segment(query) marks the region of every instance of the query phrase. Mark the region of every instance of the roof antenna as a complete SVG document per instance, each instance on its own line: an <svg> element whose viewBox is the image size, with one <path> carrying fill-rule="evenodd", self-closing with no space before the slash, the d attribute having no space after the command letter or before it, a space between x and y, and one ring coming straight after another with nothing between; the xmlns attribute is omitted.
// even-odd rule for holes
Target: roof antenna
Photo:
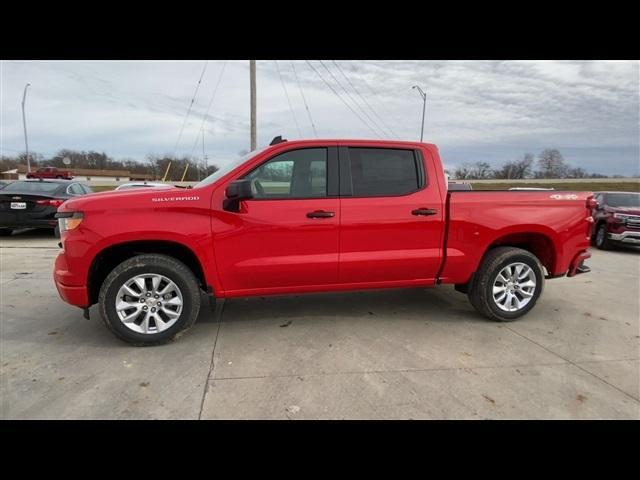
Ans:
<svg viewBox="0 0 640 480"><path fill-rule="evenodd" d="M274 137L270 144L269 144L270 146L285 142L288 140L284 139L283 139L281 135Z"/></svg>

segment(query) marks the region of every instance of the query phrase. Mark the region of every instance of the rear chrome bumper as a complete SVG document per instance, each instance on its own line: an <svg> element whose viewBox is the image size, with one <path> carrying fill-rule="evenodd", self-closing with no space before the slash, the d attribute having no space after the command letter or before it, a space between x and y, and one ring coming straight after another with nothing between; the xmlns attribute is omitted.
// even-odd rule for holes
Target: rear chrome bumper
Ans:
<svg viewBox="0 0 640 480"><path fill-rule="evenodd" d="M619 242L624 243L640 245L640 232L627 231L620 234L609 233L608 236L610 240Z"/></svg>

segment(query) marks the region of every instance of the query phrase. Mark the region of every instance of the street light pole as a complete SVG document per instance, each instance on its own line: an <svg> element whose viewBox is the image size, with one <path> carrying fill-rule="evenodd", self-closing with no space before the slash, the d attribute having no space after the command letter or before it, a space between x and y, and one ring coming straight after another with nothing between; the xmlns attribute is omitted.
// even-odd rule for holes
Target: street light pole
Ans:
<svg viewBox="0 0 640 480"><path fill-rule="evenodd" d="M424 126L425 117L426 105L426 94L419 86L415 85L411 88L416 89L417 89L423 100L422 122L420 142L424 141L423 140Z"/></svg>
<svg viewBox="0 0 640 480"><path fill-rule="evenodd" d="M24 88L22 103L23 124L25 140L26 155L27 163L27 173L31 172L30 171L30 162L28 145L27 132L26 124L25 109L25 104L27 89L31 84L27 83Z"/></svg>

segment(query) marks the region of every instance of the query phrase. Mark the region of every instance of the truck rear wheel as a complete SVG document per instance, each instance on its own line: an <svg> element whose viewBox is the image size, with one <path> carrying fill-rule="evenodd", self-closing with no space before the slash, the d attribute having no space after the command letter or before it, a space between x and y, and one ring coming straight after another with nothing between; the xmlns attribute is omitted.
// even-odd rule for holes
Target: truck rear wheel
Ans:
<svg viewBox="0 0 640 480"><path fill-rule="evenodd" d="M544 277L542 266L536 256L525 250L514 247L499 247L489 251L485 256L469 287L468 297L471 303L477 311L486 317L498 321L512 321L524 315L533 308L543 289Z"/></svg>
<svg viewBox="0 0 640 480"><path fill-rule="evenodd" d="M99 307L101 316L106 326L119 338L135 346L159 345L173 340L194 324L200 309L200 290L196 278L191 270L181 262L170 256L158 254L143 254L128 259L112 270L106 278L99 292Z"/></svg>

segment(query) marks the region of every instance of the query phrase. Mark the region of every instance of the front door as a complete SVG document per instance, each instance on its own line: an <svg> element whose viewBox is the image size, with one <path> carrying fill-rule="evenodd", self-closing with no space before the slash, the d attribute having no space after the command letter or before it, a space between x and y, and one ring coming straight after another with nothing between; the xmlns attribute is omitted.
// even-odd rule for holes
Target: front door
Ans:
<svg viewBox="0 0 640 480"><path fill-rule="evenodd" d="M337 195L337 147L323 147L291 150L272 157L243 177L251 180L255 198L241 202L240 213L224 212L224 228L214 228L214 240L216 261L223 287L227 296L267 293L281 293L310 290L338 282L338 243L340 216L340 201Z"/></svg>

